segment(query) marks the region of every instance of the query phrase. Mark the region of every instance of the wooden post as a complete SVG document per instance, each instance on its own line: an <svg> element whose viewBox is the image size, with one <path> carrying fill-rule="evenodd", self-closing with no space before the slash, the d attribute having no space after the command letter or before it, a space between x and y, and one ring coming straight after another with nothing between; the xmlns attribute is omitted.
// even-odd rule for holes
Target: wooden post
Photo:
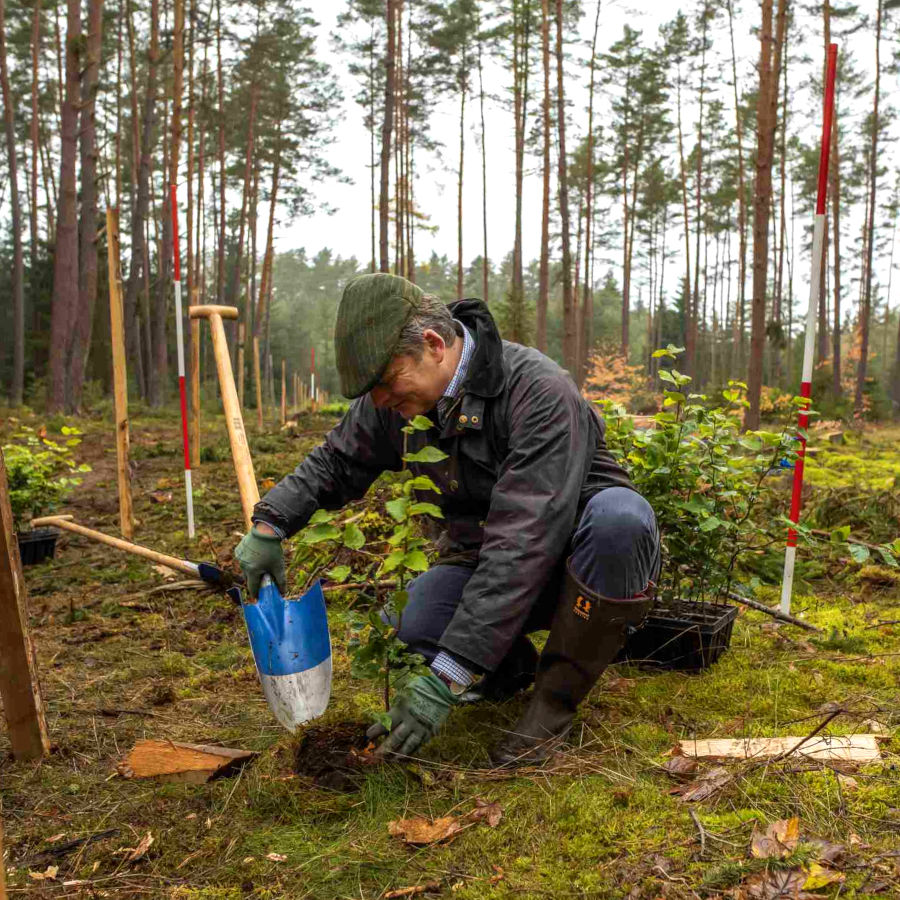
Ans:
<svg viewBox="0 0 900 900"><path fill-rule="evenodd" d="M108 273L110 305L111 339L113 366L115 416L116 424L117 475L119 506L120 530L123 536L129 539L133 537L133 512L129 464L129 426L127 406L127 380L120 270L120 255L118 221L118 208L106 208L108 258Z"/></svg>
<svg viewBox="0 0 900 900"><path fill-rule="evenodd" d="M32 644L27 632L26 595L17 540L13 525L4 457L0 448L0 692L13 754L16 760L28 760L40 758L49 752L49 744Z"/></svg>
<svg viewBox="0 0 900 900"><path fill-rule="evenodd" d="M190 442L192 467L198 468L200 464L200 418L201 414L200 401L200 322L192 319L190 323L191 335L190 376L191 406L191 437Z"/></svg>
<svg viewBox="0 0 900 900"><path fill-rule="evenodd" d="M281 369L281 423L283 426L286 422L286 365L284 360L282 360Z"/></svg>
<svg viewBox="0 0 900 900"><path fill-rule="evenodd" d="M238 400L242 411L244 407L244 387L245 381L244 377L245 363L244 365L245 328L243 322L239 322L237 328L238 337L237 364Z"/></svg>
<svg viewBox="0 0 900 900"><path fill-rule="evenodd" d="M5 862L0 867L0 900L7 900L6 883L6 867ZM2 821L0 821L0 861L4 860L3 851L3 842Z"/></svg>
<svg viewBox="0 0 900 900"><path fill-rule="evenodd" d="M297 374L295 371L293 374L293 408L296 413L298 406L298 391Z"/></svg>
<svg viewBox="0 0 900 900"><path fill-rule="evenodd" d="M259 432L263 430L263 413L261 383L259 345L259 340L258 336L254 336L253 341L253 356L254 374L256 395L257 417L257 423Z"/></svg>

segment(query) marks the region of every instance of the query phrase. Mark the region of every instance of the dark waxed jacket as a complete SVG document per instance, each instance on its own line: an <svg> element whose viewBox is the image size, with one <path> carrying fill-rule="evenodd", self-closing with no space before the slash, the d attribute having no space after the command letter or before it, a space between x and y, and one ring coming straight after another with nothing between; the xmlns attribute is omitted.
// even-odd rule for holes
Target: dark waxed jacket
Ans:
<svg viewBox="0 0 900 900"><path fill-rule="evenodd" d="M434 464L409 464L415 474L427 474L442 492L419 496L440 506L445 520L433 520L447 529L438 541L442 561L473 565L475 569L464 590L462 601L441 639L441 647L479 670L494 671L521 630L534 604L563 554L584 507L591 496L610 486L632 487L627 475L605 448L603 419L581 395L568 373L539 351L502 340L484 302L465 299L449 305L453 315L472 331L476 344L462 392L440 431L417 432L409 436L408 453L432 443L448 454L448 459ZM289 535L304 526L316 508L336 509L362 496L382 471L401 469L405 420L397 412L375 408L368 394L354 401L345 417L301 464L267 493L256 507L255 517L278 526Z"/></svg>

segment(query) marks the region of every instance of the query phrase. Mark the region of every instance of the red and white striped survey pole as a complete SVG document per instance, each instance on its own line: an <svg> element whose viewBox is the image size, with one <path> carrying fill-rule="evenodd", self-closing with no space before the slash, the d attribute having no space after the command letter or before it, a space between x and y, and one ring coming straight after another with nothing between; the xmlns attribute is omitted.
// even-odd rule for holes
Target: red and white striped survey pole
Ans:
<svg viewBox="0 0 900 900"><path fill-rule="evenodd" d="M838 47L833 43L828 47L825 84L824 110L818 174L817 196L812 245L812 264L800 395L807 402L801 407L798 417L799 427L804 433L808 426L808 410L810 402L817 306L823 277L824 258L823 247L825 233L827 186L833 116L836 67ZM781 596L781 612L790 613L798 531L791 526L788 533ZM799 523L806 443L805 437L801 437L794 472L790 512L790 518L793 524Z"/></svg>
<svg viewBox="0 0 900 900"><path fill-rule="evenodd" d="M192 483L189 448L183 331L178 214L176 188L174 184L170 186L170 200L173 234L174 264L174 281L176 316L176 331L178 374L182 428L188 536L193 539L195 535L192 492Z"/></svg>

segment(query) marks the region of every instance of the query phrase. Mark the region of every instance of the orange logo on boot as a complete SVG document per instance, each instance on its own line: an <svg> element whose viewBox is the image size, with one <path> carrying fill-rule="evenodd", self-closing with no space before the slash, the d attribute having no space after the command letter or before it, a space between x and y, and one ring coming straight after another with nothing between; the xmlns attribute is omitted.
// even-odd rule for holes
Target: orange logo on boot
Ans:
<svg viewBox="0 0 900 900"><path fill-rule="evenodd" d="M580 595L576 599L573 609L574 613L586 620L589 620L592 606L592 601L589 600Z"/></svg>

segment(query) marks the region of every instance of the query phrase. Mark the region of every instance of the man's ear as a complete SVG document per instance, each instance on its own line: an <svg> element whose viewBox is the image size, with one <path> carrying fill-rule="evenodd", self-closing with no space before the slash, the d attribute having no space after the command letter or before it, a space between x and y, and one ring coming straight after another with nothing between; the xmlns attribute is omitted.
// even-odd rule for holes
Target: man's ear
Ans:
<svg viewBox="0 0 900 900"><path fill-rule="evenodd" d="M446 352L446 344L443 338L435 331L431 329L426 329L423 333L423 338L429 351L433 354L435 361L439 363L443 361L444 355Z"/></svg>

